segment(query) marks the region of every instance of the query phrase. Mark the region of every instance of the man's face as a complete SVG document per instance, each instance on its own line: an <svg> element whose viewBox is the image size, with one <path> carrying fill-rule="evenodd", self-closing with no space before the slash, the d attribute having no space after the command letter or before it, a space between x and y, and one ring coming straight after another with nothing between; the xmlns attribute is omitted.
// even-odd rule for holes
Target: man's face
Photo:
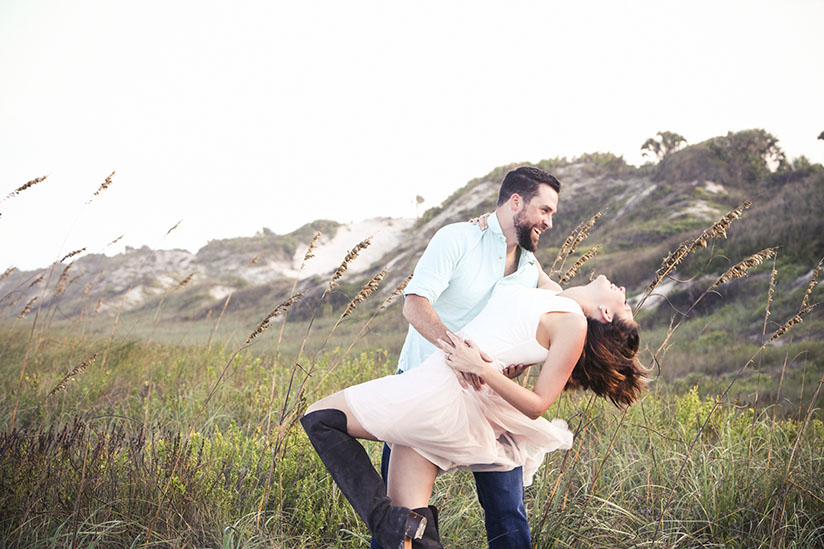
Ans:
<svg viewBox="0 0 824 549"><path fill-rule="evenodd" d="M514 217L514 223L519 245L532 252L536 251L539 238L542 232L552 227L552 217L557 209L558 193L548 185L540 185L538 192L528 204L524 204Z"/></svg>

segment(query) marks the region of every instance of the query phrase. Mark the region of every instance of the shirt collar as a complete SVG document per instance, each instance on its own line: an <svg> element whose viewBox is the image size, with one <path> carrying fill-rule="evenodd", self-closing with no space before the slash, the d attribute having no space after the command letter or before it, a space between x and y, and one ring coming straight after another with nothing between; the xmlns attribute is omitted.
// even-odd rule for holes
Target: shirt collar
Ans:
<svg viewBox="0 0 824 549"><path fill-rule="evenodd" d="M487 219L487 227L497 234L503 235L502 229L499 222L498 217L497 211L494 211Z"/></svg>

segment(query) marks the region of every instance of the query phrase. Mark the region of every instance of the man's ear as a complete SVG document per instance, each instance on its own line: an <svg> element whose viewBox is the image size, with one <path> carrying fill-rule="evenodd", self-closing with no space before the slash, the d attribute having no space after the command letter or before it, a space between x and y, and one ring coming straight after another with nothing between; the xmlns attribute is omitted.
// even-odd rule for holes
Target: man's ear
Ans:
<svg viewBox="0 0 824 549"><path fill-rule="evenodd" d="M523 200L522 196L517 193L513 193L510 198L510 204L513 211L519 211L522 206Z"/></svg>

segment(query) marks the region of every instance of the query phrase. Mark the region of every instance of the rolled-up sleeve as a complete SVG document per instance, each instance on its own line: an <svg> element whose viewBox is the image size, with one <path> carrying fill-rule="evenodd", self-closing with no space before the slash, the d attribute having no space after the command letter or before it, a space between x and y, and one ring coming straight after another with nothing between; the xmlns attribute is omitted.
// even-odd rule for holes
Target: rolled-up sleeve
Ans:
<svg viewBox="0 0 824 549"><path fill-rule="evenodd" d="M433 303L448 286L457 265L463 255L466 245L464 236L459 225L447 225L435 233L417 264L412 278L404 291L404 295L414 294L424 297Z"/></svg>

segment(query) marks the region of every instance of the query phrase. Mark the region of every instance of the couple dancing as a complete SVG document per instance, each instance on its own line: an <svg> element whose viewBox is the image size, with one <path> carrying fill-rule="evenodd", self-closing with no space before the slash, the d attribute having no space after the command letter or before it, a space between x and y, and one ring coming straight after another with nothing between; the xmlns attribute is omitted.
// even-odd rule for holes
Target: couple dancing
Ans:
<svg viewBox="0 0 824 549"><path fill-rule="evenodd" d="M301 422L324 465L373 535L372 546L393 549L401 547L442 548L437 529L437 510L428 504L437 474L458 469L474 471L490 548L529 548L531 544L523 494L547 452L572 447L572 434L562 420L549 421L541 417L565 388L588 388L622 406L635 402L646 380L635 356L639 345L638 329L622 289L601 275L587 285L562 289L545 274L533 255L541 233L551 227L561 185L555 177L537 168L523 167L509 172L503 180L496 208L485 230L471 223L456 223L442 228L433 236L405 291L404 315L411 325L398 362L401 375L388 376L345 389L310 405ZM385 441L382 468L385 485L357 438ZM513 381L528 364L543 364L532 391Z"/></svg>

